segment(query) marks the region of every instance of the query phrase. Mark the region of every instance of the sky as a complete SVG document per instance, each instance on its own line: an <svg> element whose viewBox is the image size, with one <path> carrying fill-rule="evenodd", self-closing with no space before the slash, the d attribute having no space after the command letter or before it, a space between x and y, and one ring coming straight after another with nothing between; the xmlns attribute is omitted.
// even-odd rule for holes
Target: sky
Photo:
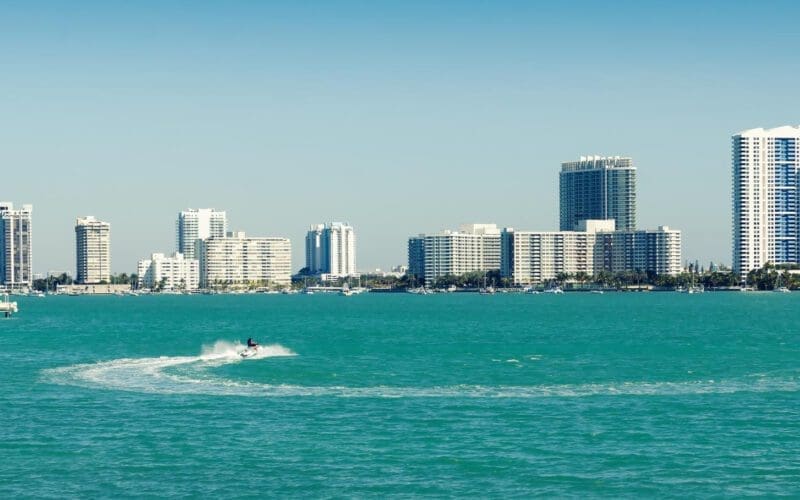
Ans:
<svg viewBox="0 0 800 500"><path fill-rule="evenodd" d="M176 213L189 207L226 209L231 228L256 236L283 236L292 239L294 270L303 267L304 234L310 224L344 220L356 228L359 270L405 264L408 236L476 222L491 222L524 230L557 230L559 164L586 155L631 156L637 169L637 223L642 229L665 225L683 230L683 259L731 263L731 135L744 129L800 124L800 1L652 2L419 1L195 2L0 1L0 200L34 204L34 272L74 271L74 223L77 216L93 215L112 224L112 271L131 272L149 253L174 251Z"/></svg>

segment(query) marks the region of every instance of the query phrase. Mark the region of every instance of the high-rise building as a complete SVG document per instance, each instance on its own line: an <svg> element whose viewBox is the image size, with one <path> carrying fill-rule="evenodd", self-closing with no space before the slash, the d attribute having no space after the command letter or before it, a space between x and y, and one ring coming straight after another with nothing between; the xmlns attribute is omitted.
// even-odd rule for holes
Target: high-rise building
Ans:
<svg viewBox="0 0 800 500"><path fill-rule="evenodd" d="M316 224L311 226L306 236L306 267L310 274L325 274L332 278L344 277L357 275L356 266L356 239L353 227L345 223L337 222L332 222L328 224Z"/></svg>
<svg viewBox="0 0 800 500"><path fill-rule="evenodd" d="M195 259L186 259L180 252L168 257L161 253L153 253L150 259L144 259L139 261L137 269L138 275L138 284L140 288L162 288L166 290L196 290L199 285L199 261Z"/></svg>
<svg viewBox="0 0 800 500"><path fill-rule="evenodd" d="M31 223L32 205L23 205L22 209L14 209L11 202L0 202L0 285L10 288L31 288L33 279L32 270L32 230Z"/></svg>
<svg viewBox="0 0 800 500"><path fill-rule="evenodd" d="M424 277L426 285L432 285L438 278L449 275L456 276L475 271L482 271L499 270L501 264L500 245L500 231L495 224L470 224L461 226L458 231L447 230L434 234L423 235L414 238L424 238L422 242L423 249ZM409 261L409 265L418 266L420 261L414 262Z"/></svg>
<svg viewBox="0 0 800 500"><path fill-rule="evenodd" d="M417 280L423 280L425 275L425 262L424 245L425 237L424 233L408 239L408 263L407 274Z"/></svg>
<svg viewBox="0 0 800 500"><path fill-rule="evenodd" d="M289 286L291 282L291 245L289 239L277 237L247 237L244 232L234 232L223 238L214 237L199 240L200 274L201 286L205 288L221 285Z"/></svg>
<svg viewBox="0 0 800 500"><path fill-rule="evenodd" d="M742 274L769 264L800 263L800 199L798 195L800 183L800 126L783 126L771 129L757 128L744 131L732 136L733 187L732 191L733 217L733 271Z"/></svg>
<svg viewBox="0 0 800 500"><path fill-rule="evenodd" d="M75 233L76 231L77 283L88 284L109 283L111 275L110 260L110 224L99 220L91 216L76 219Z"/></svg>
<svg viewBox="0 0 800 500"><path fill-rule="evenodd" d="M199 209L190 209L180 212L176 224L176 251L183 254L188 259L196 258L195 253L195 246L197 241L213 237L221 238L226 236L227 230L227 219L225 211L219 211L213 208Z"/></svg>
<svg viewBox="0 0 800 500"><path fill-rule="evenodd" d="M613 219L618 230L634 230L636 226L636 170L630 157L611 157L590 156L581 157L579 161L563 163L559 177L560 207L560 231L575 231L580 220L598 220Z"/></svg>

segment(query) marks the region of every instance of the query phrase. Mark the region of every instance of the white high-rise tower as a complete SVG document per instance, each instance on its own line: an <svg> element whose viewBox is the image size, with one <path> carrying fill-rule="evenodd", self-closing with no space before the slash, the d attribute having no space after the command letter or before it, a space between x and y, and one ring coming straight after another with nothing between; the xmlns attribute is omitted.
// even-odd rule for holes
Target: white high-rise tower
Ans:
<svg viewBox="0 0 800 500"><path fill-rule="evenodd" d="M353 227L345 223L337 222L333 223L312 225L306 236L306 266L310 274L326 274L333 278L357 275L356 266L356 239Z"/></svg>
<svg viewBox="0 0 800 500"><path fill-rule="evenodd" d="M11 288L32 287L32 264L31 221L32 205L23 205L22 209L14 209L10 202L0 202L0 285Z"/></svg>
<svg viewBox="0 0 800 500"><path fill-rule="evenodd" d="M800 263L800 200L797 193L800 188L800 127L783 126L771 129L758 128L744 131L733 136L733 187L732 191L733 211L733 270L741 275L767 264Z"/></svg>
<svg viewBox="0 0 800 500"><path fill-rule="evenodd" d="M204 240L212 237L221 238L226 236L227 230L227 219L225 211L219 211L212 208L205 209L190 209L179 213L176 225L176 251L183 254L186 259L197 258L195 254L195 245L197 240Z"/></svg>
<svg viewBox="0 0 800 500"><path fill-rule="evenodd" d="M109 283L111 275L110 260L110 224L99 220L91 216L76 219L75 230L76 234L77 282L83 284Z"/></svg>

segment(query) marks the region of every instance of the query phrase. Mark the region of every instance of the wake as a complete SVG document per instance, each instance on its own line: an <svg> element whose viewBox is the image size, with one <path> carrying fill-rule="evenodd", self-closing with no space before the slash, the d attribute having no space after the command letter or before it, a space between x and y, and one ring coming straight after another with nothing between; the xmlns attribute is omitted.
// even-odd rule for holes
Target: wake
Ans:
<svg viewBox="0 0 800 500"><path fill-rule="evenodd" d="M255 356L243 359L237 354L246 347L241 344L219 341L210 346L204 346L198 356L159 357L151 358L126 358L43 370L42 378L44 382L96 389L104 389L168 395L174 394L251 397L302 397L385 398L578 398L596 396L679 396L717 394L782 392L800 392L800 378L795 376L775 377L756 375L724 380L703 380L672 382L626 382L513 386L458 385L426 387L373 386L369 387L330 386L306 386L286 384L269 384L220 378L209 369L224 365L268 358L297 356L292 350L278 344L264 345Z"/></svg>

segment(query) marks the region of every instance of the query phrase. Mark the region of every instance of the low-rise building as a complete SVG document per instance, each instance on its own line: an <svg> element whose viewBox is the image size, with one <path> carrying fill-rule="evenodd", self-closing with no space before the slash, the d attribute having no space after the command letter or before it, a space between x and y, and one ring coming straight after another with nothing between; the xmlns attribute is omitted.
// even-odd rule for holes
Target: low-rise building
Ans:
<svg viewBox="0 0 800 500"><path fill-rule="evenodd" d="M166 256L162 253L153 253L149 259L140 260L138 264L138 287L143 288L169 290L194 290L198 288L200 279L199 260L185 258L183 254L175 252L172 256Z"/></svg>

